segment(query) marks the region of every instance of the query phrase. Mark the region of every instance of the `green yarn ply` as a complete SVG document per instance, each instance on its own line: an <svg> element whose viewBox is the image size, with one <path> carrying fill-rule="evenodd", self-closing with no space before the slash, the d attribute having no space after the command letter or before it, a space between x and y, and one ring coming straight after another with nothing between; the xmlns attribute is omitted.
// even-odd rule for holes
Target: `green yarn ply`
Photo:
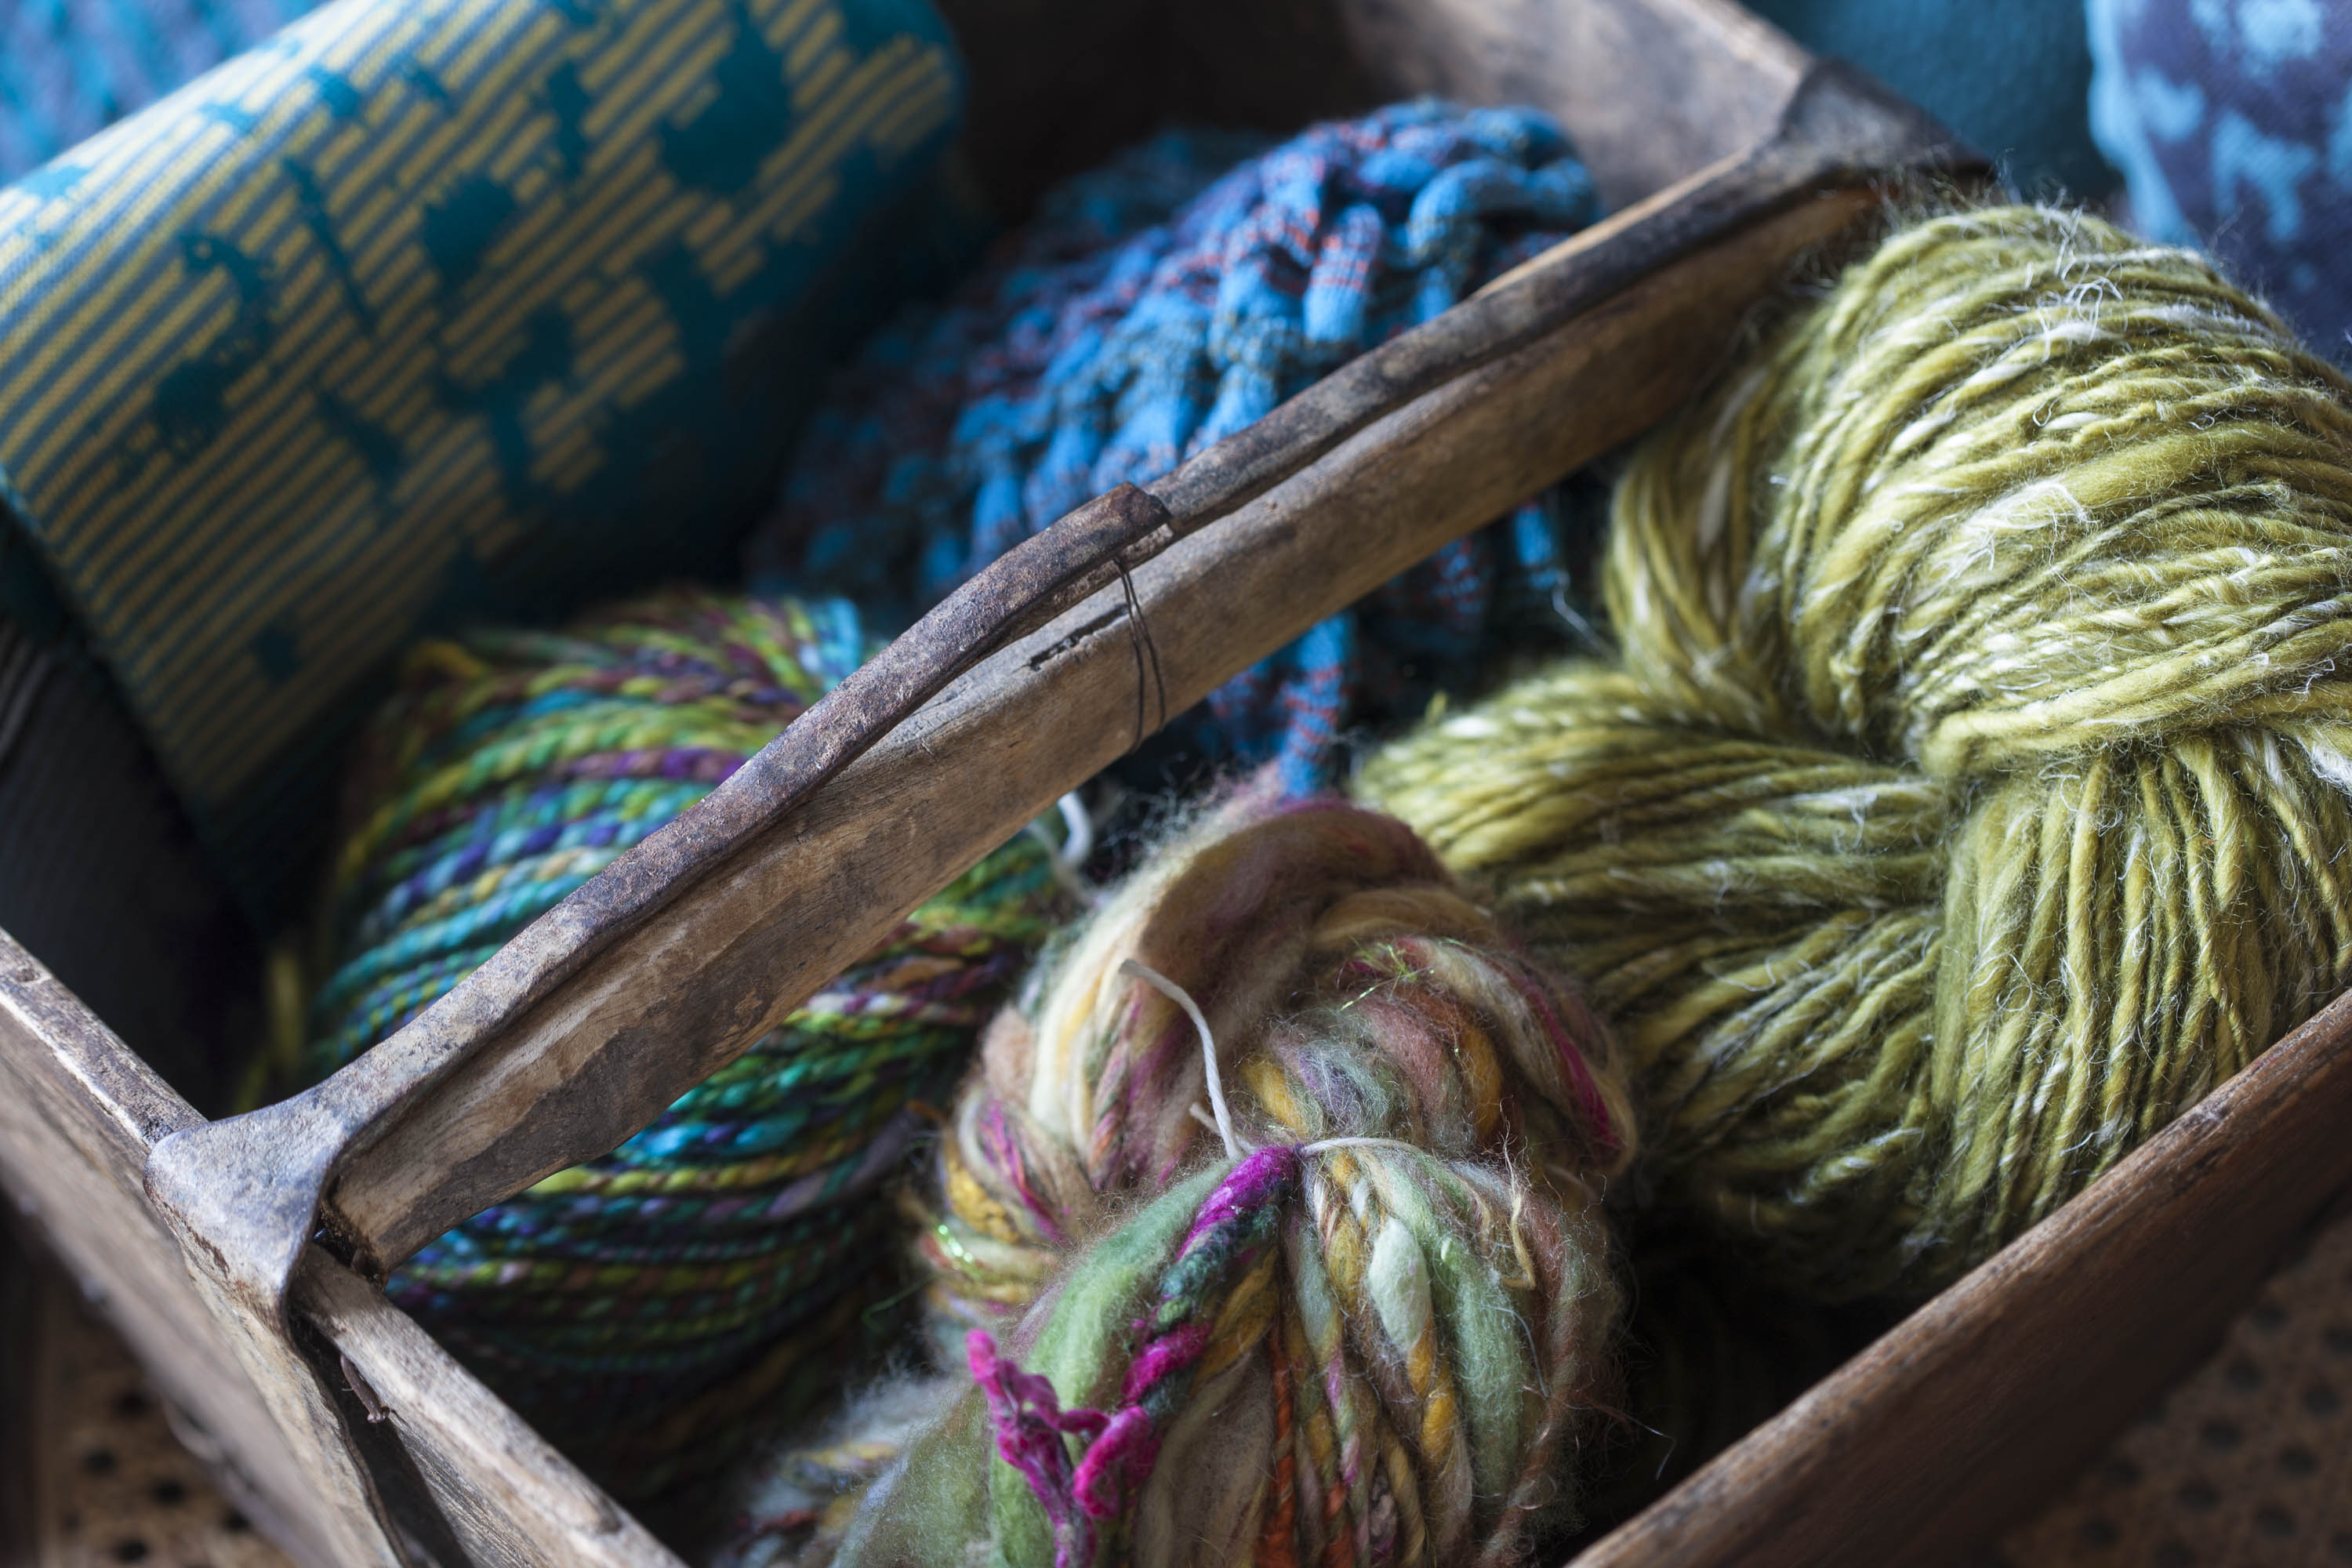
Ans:
<svg viewBox="0 0 2352 1568"><path fill-rule="evenodd" d="M1477 879L1617 1018L1637 1065L1648 1140L1664 1191L1757 1247L1781 1275L1827 1298L1933 1287L1990 1256L2352 981L2352 388L2201 259L2063 213L2013 207L1942 216L1897 235L1637 454L1619 489L1604 582L1621 659L1559 666L1397 744L1368 763L1360 786Z"/></svg>

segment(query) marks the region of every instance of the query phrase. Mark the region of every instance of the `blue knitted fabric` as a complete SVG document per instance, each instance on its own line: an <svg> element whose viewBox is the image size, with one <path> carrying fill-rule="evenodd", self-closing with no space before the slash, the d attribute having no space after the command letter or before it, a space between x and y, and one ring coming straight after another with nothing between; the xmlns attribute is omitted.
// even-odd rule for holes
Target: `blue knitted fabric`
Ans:
<svg viewBox="0 0 2352 1568"><path fill-rule="evenodd" d="M310 9L317 0L0 0L0 184L14 179L265 37Z"/></svg>
<svg viewBox="0 0 2352 1568"><path fill-rule="evenodd" d="M1545 248L1596 215L1591 185L1555 123L1538 112L1415 102L1313 129L1271 150L1229 135L1172 131L1066 184L946 304L911 310L874 339L835 383L803 442L781 511L751 542L747 561L754 589L843 593L886 623L908 621L1003 551L1103 489L1159 478L1349 359L1448 308L1489 278ZM1454 544L1229 683L1176 725L1176 742L1218 761L1280 763L1286 784L1302 793L1328 783L1349 725L1415 710L1435 686L1460 679L1513 626L1560 626L1565 581L1560 507L1543 497L1492 528Z"/></svg>

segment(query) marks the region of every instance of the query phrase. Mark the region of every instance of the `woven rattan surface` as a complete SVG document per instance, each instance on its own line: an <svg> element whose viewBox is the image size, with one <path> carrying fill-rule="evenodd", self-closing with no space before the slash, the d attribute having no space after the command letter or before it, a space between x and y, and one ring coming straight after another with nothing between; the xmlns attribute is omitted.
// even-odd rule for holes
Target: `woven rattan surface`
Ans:
<svg viewBox="0 0 2352 1568"><path fill-rule="evenodd" d="M2009 1568L2209 1568L2212 1564L2352 1565L2352 1218L2322 1231L2305 1253L2276 1274L2208 1363L2175 1387L2158 1409L2126 1432L2053 1504L1979 1561ZM40 1568L90 1568L134 1562L160 1568L278 1568L286 1562L208 1482L119 1342L71 1302L61 1282L43 1290L36 1330L44 1342L35 1358Z"/></svg>
<svg viewBox="0 0 2352 1568"><path fill-rule="evenodd" d="M2218 1352L2136 1425L2038 1518L2006 1539L1997 1557L2018 1568L2186 1568L2214 1564L2352 1565L2352 1217L2321 1230L2305 1254L2272 1277L2254 1306L2232 1324Z"/></svg>
<svg viewBox="0 0 2352 1568"><path fill-rule="evenodd" d="M153 1394L121 1342L80 1309L63 1282L52 1277L35 1296L32 1394L36 1568L107 1568L132 1563L149 1568L291 1568L289 1563L212 1484L202 1463L174 1434L172 1416Z"/></svg>

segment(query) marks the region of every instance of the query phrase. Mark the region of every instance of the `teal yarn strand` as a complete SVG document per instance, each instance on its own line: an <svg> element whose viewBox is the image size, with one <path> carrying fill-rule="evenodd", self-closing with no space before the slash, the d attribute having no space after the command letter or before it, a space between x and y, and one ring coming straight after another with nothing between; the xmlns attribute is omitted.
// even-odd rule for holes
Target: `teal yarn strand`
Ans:
<svg viewBox="0 0 2352 1568"><path fill-rule="evenodd" d="M749 1433L837 1377L868 1307L889 1293L894 1247L877 1185L901 1163L928 1106L950 1093L974 1037L1060 909L1062 881L1048 844L1026 833L989 856L906 920L887 941L619 1147L467 1220L394 1272L386 1289L524 1414L629 1497L646 1497L724 1458ZM853 605L677 590L598 613L559 633L489 631L418 647L363 745L349 794L352 828L335 868L299 1077L320 1079L414 1018L540 914L716 786L870 651Z"/></svg>

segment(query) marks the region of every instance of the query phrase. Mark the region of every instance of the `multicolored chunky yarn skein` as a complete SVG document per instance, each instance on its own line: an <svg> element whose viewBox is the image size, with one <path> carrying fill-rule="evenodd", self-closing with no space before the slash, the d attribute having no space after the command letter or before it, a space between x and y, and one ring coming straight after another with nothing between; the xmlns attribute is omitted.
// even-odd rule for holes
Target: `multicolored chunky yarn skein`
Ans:
<svg viewBox="0 0 2352 1568"><path fill-rule="evenodd" d="M782 1415L788 1384L837 1380L843 1368L826 1353L887 1275L888 1208L870 1194L910 1144L918 1102L946 1098L979 1027L1058 910L1052 852L1026 835L990 856L908 918L883 946L609 1155L557 1173L446 1233L393 1274L388 1290L540 1426L637 1495L726 1447L737 1416ZM329 923L335 964L314 998L308 1076L321 1077L404 1025L541 912L707 794L868 651L851 605L677 591L593 615L560 633L492 631L420 646L373 730L352 789L358 826L341 849Z"/></svg>
<svg viewBox="0 0 2352 1568"><path fill-rule="evenodd" d="M1398 743L1366 765L1360 794L1407 820L1591 989L1628 1041L1664 1186L1794 1282L1826 1298L1927 1289L1958 1275L2042 1216L2352 982L2352 386L2199 258L2051 210L2008 208L1943 216L1897 234L1640 452L1619 489L1603 585L1622 658L1560 666Z"/></svg>
<svg viewBox="0 0 2352 1568"><path fill-rule="evenodd" d="M1267 153L1244 137L1171 132L1048 195L1039 216L943 307L918 309L876 337L838 383L804 437L780 518L754 539L748 559L754 585L801 583L851 595L870 611L908 621L1005 550L1105 489L1161 478L1185 458L1256 421L1286 397L1591 220L1591 184L1550 118L1527 109L1469 109L1422 100L1313 128ZM1370 715L1416 716L1439 679L1467 675L1497 635L1534 627L1562 635L1566 547L1559 499L1545 497L1488 531L1458 542L1228 684L1177 727L1181 742L1218 760L1277 763L1294 794L1328 784L1340 729Z"/></svg>
<svg viewBox="0 0 2352 1568"><path fill-rule="evenodd" d="M1327 799L1281 805L1263 781L1160 851L1066 946L1024 1005L999 1014L940 1149L941 1208L923 1245L943 1307L974 1323L964 1347L976 1383L870 1499L842 1554L850 1563L1054 1562L1502 1563L1578 1511L1577 1459L1607 1390L1619 1304L1599 1189L1633 1153L1627 1100L1607 1036L1575 995L1522 958L1401 823Z"/></svg>

